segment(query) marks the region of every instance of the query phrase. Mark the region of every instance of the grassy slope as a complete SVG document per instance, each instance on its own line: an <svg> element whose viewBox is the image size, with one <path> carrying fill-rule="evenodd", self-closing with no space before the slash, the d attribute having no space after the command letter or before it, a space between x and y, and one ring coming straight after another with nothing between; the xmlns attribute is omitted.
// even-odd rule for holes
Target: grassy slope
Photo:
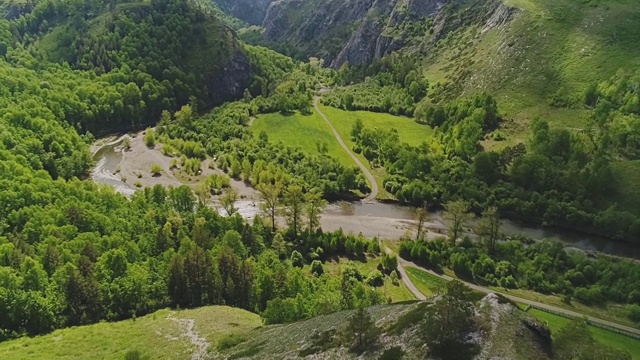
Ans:
<svg viewBox="0 0 640 360"><path fill-rule="evenodd" d="M599 328L589 326L589 328L595 338L604 344L611 347L629 352L632 356L634 360L640 360L640 341L632 338ZM528 312L544 323L551 329L552 333L556 333L563 327L568 324L571 320L535 309L530 309Z"/></svg>
<svg viewBox="0 0 640 360"><path fill-rule="evenodd" d="M189 319L196 319L195 331L203 336L214 347L217 340L224 335L232 332L237 333L249 331L261 325L259 316L243 310L219 306L211 306L197 309L172 312L168 310L162 310L141 318L113 323L104 323L58 330L48 335L31 338L27 337L0 343L0 358L4 360L23 359L122 359L128 351L138 351L144 356L150 359L190 359L191 345L188 339L181 336L183 329L175 322L167 318L171 314L172 318Z"/></svg>
<svg viewBox="0 0 640 360"><path fill-rule="evenodd" d="M514 19L506 26L482 32L482 27L474 27L461 30L444 39L441 47L426 59L425 75L432 83L449 81L462 96L486 90L494 94L506 119L503 132L507 134L507 141L484 143L487 148L499 149L528 139L530 121L537 117L548 120L554 128L584 129L589 114L588 110L577 107L573 109L551 107L549 100L556 92L571 97L579 96L589 84L607 80L619 70L633 71L640 67L640 11L637 0L502 0L506 5L520 9ZM619 182L616 191L608 200L610 204L619 203L622 208L635 212L640 201L640 167L636 164L619 163L614 165L614 173Z"/></svg>
<svg viewBox="0 0 640 360"><path fill-rule="evenodd" d="M432 275L419 269L411 267L407 267L406 271L410 279L418 289L423 294L428 297L436 295L442 292L446 285L446 281Z"/></svg>
<svg viewBox="0 0 640 360"><path fill-rule="evenodd" d="M341 330L346 326L346 321L354 311L341 311L335 313L289 324L263 327L250 332L244 342L224 352L225 355L229 354L233 358L275 359L290 358L299 358L299 351L309 345L312 334L326 332L332 329ZM415 308L415 303L411 304L400 304L376 306L368 309L375 322L380 320L385 323L393 322L398 317L409 310ZM317 358L352 358L339 354L329 352L324 352L323 356Z"/></svg>
<svg viewBox="0 0 640 360"><path fill-rule="evenodd" d="M515 134L527 129L516 124L526 123L535 116L545 117L557 126L578 127L583 123L584 110L571 110L551 108L547 101L557 90L563 90L570 94L579 94L591 83L607 79L622 68L632 70L640 66L640 11L635 0L598 0L586 1L564 0L503 0L508 5L520 9L514 20L506 27L493 29L483 33L480 28L467 29L450 37L443 49L427 60L426 76L437 81L457 79L464 70L470 70L460 89L466 93L488 90L497 95L502 112L517 121L513 128Z"/></svg>

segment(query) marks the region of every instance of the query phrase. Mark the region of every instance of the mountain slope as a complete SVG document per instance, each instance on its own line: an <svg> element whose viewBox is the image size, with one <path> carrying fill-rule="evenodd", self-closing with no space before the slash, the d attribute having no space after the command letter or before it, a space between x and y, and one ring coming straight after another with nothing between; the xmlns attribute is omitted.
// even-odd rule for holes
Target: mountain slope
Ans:
<svg viewBox="0 0 640 360"><path fill-rule="evenodd" d="M312 56L324 58L326 64L338 69L342 64L366 65L393 51L420 56L423 61L424 76L433 84L440 82L445 85L438 88L438 96L447 98L466 96L484 91L498 95L498 101L507 118L513 118L518 123L527 122L534 117L541 116L560 126L583 128L585 111L549 105L568 104L591 84L608 79L621 69L632 70L640 65L640 9L633 0L599 0L583 1L561 0L443 0L439 1L395 0L354 0L348 1L326 0L282 0L271 5L264 21L263 41L280 50L300 58ZM511 129L513 143L521 139L526 127L516 123Z"/></svg>
<svg viewBox="0 0 640 360"><path fill-rule="evenodd" d="M504 3L513 10L512 19L504 25L490 29L478 26L459 30L443 41L439 51L432 51L425 64L427 78L448 82L447 90L451 95L473 93L486 90L498 95L497 99L506 115L518 121L525 121L536 116L547 118L558 126L580 128L584 126L583 112L577 106L574 110L561 107L551 107L551 103L571 103L571 97L578 97L591 84L608 79L621 69L629 71L640 66L640 9L636 2L624 0L596 1L587 2L538 0L509 0Z"/></svg>
<svg viewBox="0 0 640 360"><path fill-rule="evenodd" d="M213 0L219 6L222 11L251 25L261 25L269 7L274 0Z"/></svg>

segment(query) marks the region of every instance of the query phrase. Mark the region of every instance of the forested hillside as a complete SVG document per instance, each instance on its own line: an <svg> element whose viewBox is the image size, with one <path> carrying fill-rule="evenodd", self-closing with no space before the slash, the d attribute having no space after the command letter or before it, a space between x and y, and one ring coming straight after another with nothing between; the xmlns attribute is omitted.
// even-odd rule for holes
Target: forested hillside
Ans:
<svg viewBox="0 0 640 360"><path fill-rule="evenodd" d="M198 4L179 0L144 3L96 3L38 2L31 8L8 5L9 20L2 20L4 52L1 62L2 116L0 123L0 178L2 201L0 214L0 340L21 336L42 334L61 327L134 317L168 306L188 307L222 303L262 313L268 323L291 321L341 309L372 305L386 301L379 292L365 286L366 277L354 269L342 277L323 275L321 260L339 254L358 256L380 253L376 242L352 235L316 233L313 223L306 227L308 241L301 243L297 235L303 231L300 207L292 217L297 225L292 233L274 233L274 226L257 221L251 226L238 216L225 218L199 200L190 187L144 189L128 199L108 188L83 180L93 162L87 146L97 134L135 129L160 119L159 138L195 160L201 156L230 148L255 161L255 150L265 162L276 151L297 169L270 164L258 172L256 183L272 183L268 176L287 181L286 195L300 204L303 194L295 182L305 180L323 190L315 195L321 208L321 195L353 190L356 176L329 158L313 159L291 149L267 148L246 138L243 126L251 112L308 109L311 100L307 88L313 88L324 70L308 64L299 66L291 60L268 50L240 45L231 31ZM197 110L237 96L237 89L249 104L224 107L200 121ZM350 176L325 180L314 172L324 170ZM306 261L316 260L313 272L301 269ZM233 140L248 142L246 150L231 145ZM234 171L241 165L229 158L229 168Z"/></svg>
<svg viewBox="0 0 640 360"><path fill-rule="evenodd" d="M6 24L8 30L5 42L10 47L6 54L7 63L32 68L37 66L46 72L56 71L70 74L65 76L58 74L49 80L48 87L55 87L57 82L67 81L65 85L75 94L66 97L70 101L79 98L85 105L62 105L64 119L82 132L89 130L95 134L134 129L157 120L163 110L172 110L190 102L202 110L242 96L244 90L254 82L254 75L258 73L256 64L252 62L251 49L241 45L231 30L213 15L211 8L200 5L174 1L157 1L146 3L91 2L71 3L60 1L42 1L36 3L33 9ZM91 83L101 85L93 87L72 83L83 77L88 78ZM66 70L57 70L54 64L65 64ZM69 71L68 67L85 72Z"/></svg>

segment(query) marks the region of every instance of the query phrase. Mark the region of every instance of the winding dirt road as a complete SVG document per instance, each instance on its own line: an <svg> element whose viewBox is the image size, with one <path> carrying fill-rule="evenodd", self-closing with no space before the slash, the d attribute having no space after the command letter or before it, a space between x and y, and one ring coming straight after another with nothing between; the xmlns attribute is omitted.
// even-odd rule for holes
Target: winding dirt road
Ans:
<svg viewBox="0 0 640 360"><path fill-rule="evenodd" d="M351 157L361 170L364 174L371 186L371 193L361 201L365 202L375 202L379 190L377 182L373 176L367 168L354 153L350 150L332 124L326 116L320 109L318 105L320 98L316 97L314 101L314 107L316 111L325 121L332 131L336 139L345 152Z"/></svg>
<svg viewBox="0 0 640 360"><path fill-rule="evenodd" d="M613 328L626 333L634 335L637 337L640 336L640 330L632 327L576 312L562 308L534 301L511 295L507 293L497 291L460 280L466 285L472 289L484 293L497 293L511 300L555 313L560 313L572 318L584 318L592 323L596 323L605 327ZM397 255L398 261L398 270L402 276L404 283L419 300L423 300L426 298L420 293L421 297L416 294L417 289L406 274L405 267L413 267L419 269L444 280L448 281L455 280L452 277L439 274L424 268L412 262L403 259ZM388 247L384 250L389 254L395 254Z"/></svg>

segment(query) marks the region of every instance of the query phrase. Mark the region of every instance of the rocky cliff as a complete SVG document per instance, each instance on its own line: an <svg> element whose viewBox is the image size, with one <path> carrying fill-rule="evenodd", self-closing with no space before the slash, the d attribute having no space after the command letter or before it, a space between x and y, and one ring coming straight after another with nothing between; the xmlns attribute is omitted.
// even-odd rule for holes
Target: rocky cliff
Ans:
<svg viewBox="0 0 640 360"><path fill-rule="evenodd" d="M213 0L224 12L245 22L251 25L257 25L261 24L266 14L268 7L275 0Z"/></svg>
<svg viewBox="0 0 640 360"><path fill-rule="evenodd" d="M499 0L482 1L478 0L277 0L270 5L263 22L265 42L278 43L291 53L324 58L325 62L336 68L347 62L353 65L366 64L391 52L407 47L425 50L452 31L464 26L480 25L489 28L501 25L509 21L514 14L514 10L506 6Z"/></svg>

